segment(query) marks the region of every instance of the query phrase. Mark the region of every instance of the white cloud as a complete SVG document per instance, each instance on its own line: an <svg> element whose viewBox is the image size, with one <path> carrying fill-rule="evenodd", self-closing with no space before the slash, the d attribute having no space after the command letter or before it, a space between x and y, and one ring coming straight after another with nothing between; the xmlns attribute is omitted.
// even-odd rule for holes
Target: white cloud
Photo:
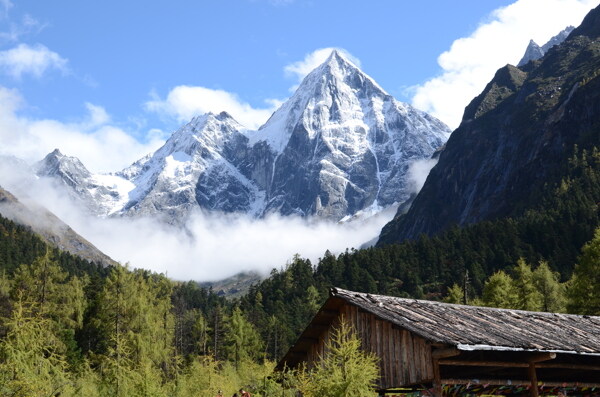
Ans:
<svg viewBox="0 0 600 397"><path fill-rule="evenodd" d="M441 75L431 79L416 88L416 92L412 100L413 105L438 117L452 128L456 128L460 122L466 105L480 93L493 76L496 70L508 63L515 64L520 60L531 38L541 45L568 25L579 25L586 13L600 3L598 0L519 0L512 4L495 10L487 21L481 25L469 36L455 40L450 49L439 56L438 62L442 69Z"/></svg>
<svg viewBox="0 0 600 397"><path fill-rule="evenodd" d="M328 250L337 253L352 247L359 248L363 243L377 237L382 227L395 215L393 210L366 220L343 224L274 215L261 219L255 219L242 214L197 214L189 219L185 229L164 224L153 218L98 218L85 213L67 197L48 184L38 181L30 185L28 195L39 201L102 251L121 263L129 263L133 266L167 274L177 280L195 280L202 281L223 279L243 271L257 271L266 276L272 268L280 268L296 254L309 258L314 262ZM0 175L0 186L7 177Z"/></svg>
<svg viewBox="0 0 600 397"><path fill-rule="evenodd" d="M110 118L104 108L88 103L84 104L88 112L78 123L65 123L48 119L36 120L18 116L18 111L23 106L24 102L18 91L0 87L0 150L0 154L13 155L29 162L38 161L55 148L59 148L63 153L78 157L92 171L115 171L123 168L144 155L155 150L165 142L162 135L153 130L146 142L140 142L134 138L132 133L110 124Z"/></svg>
<svg viewBox="0 0 600 397"><path fill-rule="evenodd" d="M277 99L268 99L264 100L266 107L257 108L242 100L234 93L223 90L206 88L201 86L180 85L172 88L164 99L155 93L151 93L151 99L145 103L145 107L148 111L174 118L181 122L186 122L195 116L210 112L215 113L226 111L243 126L250 129L257 129L266 122L271 115L284 101ZM305 75L325 61L334 49L339 51L352 62L360 67L360 61L346 50L339 48L330 47L316 50L306 55L304 59L290 64L283 68L286 74L297 78L299 83ZM297 85L291 88L293 92Z"/></svg>
<svg viewBox="0 0 600 397"><path fill-rule="evenodd" d="M414 160L409 166L407 174L410 185L411 191L418 193L423 186L432 168L437 164L438 160L436 159L426 159Z"/></svg>
<svg viewBox="0 0 600 397"><path fill-rule="evenodd" d="M298 82L302 81L303 78L327 59L333 50L336 50L357 66L360 67L361 64L359 59L355 57L346 50L342 48L332 47L325 48L322 48L305 55L304 59L285 66L284 70L286 74L297 78Z"/></svg>
<svg viewBox="0 0 600 397"><path fill-rule="evenodd" d="M255 129L264 124L276 108L278 101L272 100L265 101L268 106L264 108L255 108L239 99L237 95L223 90L219 90L211 89L199 86L192 86L183 85L175 87L170 91L165 99L161 99L155 94L152 95L153 99L147 102L145 106L148 110L176 118L181 122L189 121L192 117L209 112L218 113L225 111L232 115L233 118L247 128Z"/></svg>
<svg viewBox="0 0 600 397"><path fill-rule="evenodd" d="M55 69L65 74L68 70L67 65L68 61L55 52L40 44L32 46L22 43L16 47L0 52L0 69L15 78L19 79L25 74L29 74L39 79L48 69Z"/></svg>

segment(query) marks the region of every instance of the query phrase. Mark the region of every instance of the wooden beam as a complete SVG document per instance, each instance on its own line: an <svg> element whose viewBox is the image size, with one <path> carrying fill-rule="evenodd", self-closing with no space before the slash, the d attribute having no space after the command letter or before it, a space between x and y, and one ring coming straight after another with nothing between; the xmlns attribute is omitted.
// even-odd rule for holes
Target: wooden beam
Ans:
<svg viewBox="0 0 600 397"><path fill-rule="evenodd" d="M581 370L596 371L600 371L600 366L596 365L579 364L559 363L536 363L536 368L564 369Z"/></svg>
<svg viewBox="0 0 600 397"><path fill-rule="evenodd" d="M528 358L528 362L531 363L535 363L545 361L552 360L556 358L556 353L540 353L531 356Z"/></svg>
<svg viewBox="0 0 600 397"><path fill-rule="evenodd" d="M439 349L433 349L432 352L432 357L435 359L441 359L456 356L460 354L459 350L453 347L449 348Z"/></svg>
<svg viewBox="0 0 600 397"><path fill-rule="evenodd" d="M530 380L513 380L491 379L461 379L453 378L451 379L441 379L442 384L449 385L460 385L464 384L479 385L484 385L503 386L507 385L520 386L525 386L530 385ZM568 382L553 381L551 382L542 382L544 387L600 387L600 383Z"/></svg>
<svg viewBox="0 0 600 397"><path fill-rule="evenodd" d="M537 374L535 366L535 362L530 362L529 365L529 370L528 370L530 382L530 396L533 397L537 397L539 396L538 387Z"/></svg>
<svg viewBox="0 0 600 397"><path fill-rule="evenodd" d="M519 362L514 362L492 361L478 361L456 360L440 360L439 363L440 365L451 366L474 366L497 367L520 367L524 368L529 367L529 363Z"/></svg>
<svg viewBox="0 0 600 397"><path fill-rule="evenodd" d="M448 366L471 366L494 367L504 367L525 368L529 368L529 363L521 362L493 361L472 361L462 360L444 359L439 361L439 365ZM554 363L534 362L536 368L553 369L566 369L577 370L600 371L600 366L596 365L562 363L552 362Z"/></svg>

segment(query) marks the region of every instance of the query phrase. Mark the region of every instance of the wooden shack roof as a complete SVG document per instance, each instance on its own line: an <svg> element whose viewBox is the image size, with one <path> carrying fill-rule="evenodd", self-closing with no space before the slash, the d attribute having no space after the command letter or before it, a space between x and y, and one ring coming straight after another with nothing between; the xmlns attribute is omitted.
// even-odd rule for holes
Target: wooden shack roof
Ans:
<svg viewBox="0 0 600 397"><path fill-rule="evenodd" d="M354 292L333 287L330 299L340 299L393 324L409 331L433 343L455 346L458 350L467 351L491 350L500 351L531 351L600 356L600 317L526 311L462 305Z"/></svg>

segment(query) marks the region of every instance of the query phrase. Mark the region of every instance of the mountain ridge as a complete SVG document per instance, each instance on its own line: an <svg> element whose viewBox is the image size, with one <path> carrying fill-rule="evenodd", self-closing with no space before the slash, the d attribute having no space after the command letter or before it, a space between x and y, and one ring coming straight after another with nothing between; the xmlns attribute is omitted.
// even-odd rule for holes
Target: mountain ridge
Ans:
<svg viewBox="0 0 600 397"><path fill-rule="evenodd" d="M337 221L367 210L376 212L384 208L402 203L411 196L408 168L412 161L430 157L445 141L450 131L443 123L429 115L394 99L371 78L337 51L333 51L324 63L307 75L293 95L257 130L247 130L225 112L198 116L174 132L161 148L121 171L107 175L87 175L84 167L73 167L74 160L62 168L47 160L45 168L37 167L39 176L49 176L59 180L97 214L108 216L159 216L168 222L179 223L196 210L242 213L258 218L275 212L284 216L315 217ZM63 168L79 170L71 172L60 172ZM61 157L64 162L71 158Z"/></svg>
<svg viewBox="0 0 600 397"><path fill-rule="evenodd" d="M433 168L424 186L406 215L399 215L383 229L378 245L418 238L419 234L433 235L450 228L508 216L518 216L537 200L536 195L544 184L554 182L560 175L558 164L571 155L574 145L590 149L598 140L600 117L600 82L597 71L600 64L600 45L597 40L600 32L595 24L600 18L600 6L589 13L580 27L574 30L562 44L551 48L543 58L520 69L510 65L502 68L479 96L467 107L463 121L449 139L437 165Z"/></svg>

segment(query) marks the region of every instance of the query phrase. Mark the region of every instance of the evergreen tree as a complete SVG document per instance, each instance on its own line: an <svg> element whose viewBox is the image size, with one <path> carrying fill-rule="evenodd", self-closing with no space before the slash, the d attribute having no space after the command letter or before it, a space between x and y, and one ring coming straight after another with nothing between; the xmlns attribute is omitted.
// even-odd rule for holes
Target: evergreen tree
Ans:
<svg viewBox="0 0 600 397"><path fill-rule="evenodd" d="M50 319L42 316L36 302L26 301L20 293L15 302L11 317L7 322L8 333L0 342L0 395L7 396L47 396L70 395L72 383L68 371L68 364L66 360L64 343L52 332L53 327Z"/></svg>
<svg viewBox="0 0 600 397"><path fill-rule="evenodd" d="M486 306L501 308L516 308L518 304L518 296L512 279L508 274L501 270L493 274L484 284L482 298L482 303Z"/></svg>
<svg viewBox="0 0 600 397"><path fill-rule="evenodd" d="M453 286L448 288L448 291L444 301L448 303L461 304L463 303L464 297L464 291L462 287L455 283L452 285Z"/></svg>
<svg viewBox="0 0 600 397"><path fill-rule="evenodd" d="M379 372L376 355L370 353L366 353L360 350L360 340L349 324L342 318L339 324L332 332L330 341L326 345L326 352L320 363L313 370L304 370L299 373L299 381L298 386L303 395L307 397L352 397L375 396L375 387Z"/></svg>
<svg viewBox="0 0 600 397"><path fill-rule="evenodd" d="M517 262L517 264L513 270L515 276L513 280L514 289L516 293L516 304L514 308L523 310L538 311L542 309L542 296L540 292L536 287L536 283L534 281L534 276L530 265L526 263L524 259L520 258Z"/></svg>
<svg viewBox="0 0 600 397"><path fill-rule="evenodd" d="M246 318L239 307L235 307L228 322L228 328L226 334L226 350L229 360L233 362L238 370L242 361L255 361L261 356L262 348L262 342L258 333L250 322Z"/></svg>
<svg viewBox="0 0 600 397"><path fill-rule="evenodd" d="M533 279L536 289L541 293L541 310L547 312L565 312L565 290L564 285L559 282L560 275L558 273L551 270L547 262L541 261L538 267L533 272Z"/></svg>
<svg viewBox="0 0 600 397"><path fill-rule="evenodd" d="M581 256L578 263L575 267L572 279L570 281L567 295L568 299L567 306L568 313L573 313L589 315L600 315L600 234L600 227L595 232L594 238L583 247Z"/></svg>
<svg viewBox="0 0 600 397"><path fill-rule="evenodd" d="M156 395L161 388L162 384L173 377L173 342L174 326L171 311L170 295L171 291L169 282L161 276L152 276L142 271L131 272L121 266L116 266L112 270L99 297L99 311L95 321L106 343L105 349L98 359L106 392L115 396L125 396L137 393Z"/></svg>

